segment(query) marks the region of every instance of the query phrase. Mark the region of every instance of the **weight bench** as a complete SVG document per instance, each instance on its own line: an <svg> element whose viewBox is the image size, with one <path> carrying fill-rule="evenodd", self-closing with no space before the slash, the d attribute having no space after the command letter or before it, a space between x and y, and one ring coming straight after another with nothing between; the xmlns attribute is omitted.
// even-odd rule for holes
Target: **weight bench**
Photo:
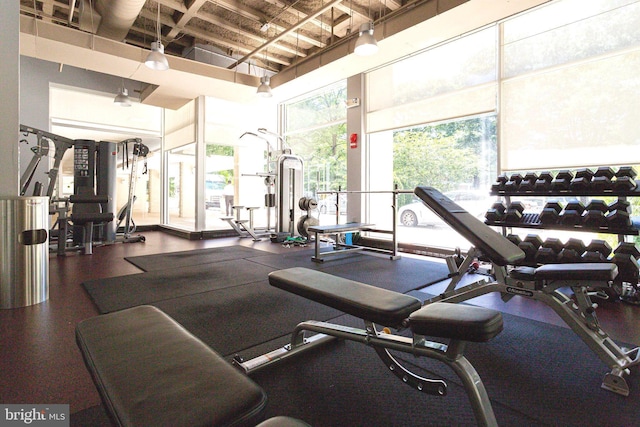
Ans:
<svg viewBox="0 0 640 427"><path fill-rule="evenodd" d="M312 226L308 228L309 232L314 234L315 248L312 261L319 263L324 262L325 258L335 255L361 251L364 247L340 243L338 241L337 235L350 232L363 231L369 231L373 225L371 224L353 222L352 223L329 225L323 225ZM336 235L334 249L329 251L320 252L320 236L325 236L328 235Z"/></svg>
<svg viewBox="0 0 640 427"><path fill-rule="evenodd" d="M332 339L344 339L362 343L373 347L388 369L412 388L429 394L442 396L447 394L446 381L423 378L401 365L388 350L393 350L435 359L447 364L459 377L468 396L478 424L484 426L493 426L497 424L486 390L477 372L463 354L467 341L481 342L488 341L502 331L503 323L501 314L496 311L474 306L440 303L422 307L421 301L413 297L309 269L297 267L269 273L269 283L276 287L339 310L364 320L365 330L319 321L306 321L297 325L291 336L291 344L246 362L237 359L236 363L250 373ZM409 327L413 337L392 334L389 328L402 329ZM435 336L449 339L449 344L427 341L425 336ZM305 337L305 332L316 332L314 336ZM378 331L376 325L387 327L382 331Z"/></svg>
<svg viewBox="0 0 640 427"><path fill-rule="evenodd" d="M153 306L139 306L128 309L87 319L79 323L76 328L76 341L108 414L115 426L254 426L262 420L267 397L260 387L163 312ZM309 427L305 422L286 417L276 417L260 423L259 427Z"/></svg>
<svg viewBox="0 0 640 427"><path fill-rule="evenodd" d="M260 208L258 207L246 207L246 210L249 212L249 220L245 220L241 219L241 210L245 208L244 206L235 205L231 207L236 211L236 217L221 217L220 219L226 222L238 233L240 237L251 237L255 241L259 241L261 240L253 226L253 211Z"/></svg>
<svg viewBox="0 0 640 427"><path fill-rule="evenodd" d="M520 248L466 211L436 189L429 187L418 187L413 191L422 201L455 230L468 240L473 246L460 263L447 259L451 280L445 291L425 303L442 302L459 302L492 292L500 292L505 302L515 296L522 296L543 302L557 313L563 320L611 370L604 378L602 388L625 396L629 395L629 388L624 376L630 373L629 368L640 363L639 347L626 352L619 347L600 326L595 311L596 305L591 300L588 289L601 289L610 287L618 272L616 265L611 263L548 264L538 267L513 267L526 256ZM481 281L457 288L462 277L476 258L486 259L492 263L494 279L490 282ZM560 288L570 288L575 299L562 292Z"/></svg>

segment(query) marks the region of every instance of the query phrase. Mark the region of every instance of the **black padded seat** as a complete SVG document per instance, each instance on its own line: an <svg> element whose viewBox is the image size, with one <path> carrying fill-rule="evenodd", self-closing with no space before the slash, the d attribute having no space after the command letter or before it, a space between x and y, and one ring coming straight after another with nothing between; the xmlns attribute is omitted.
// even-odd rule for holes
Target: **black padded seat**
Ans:
<svg viewBox="0 0 640 427"><path fill-rule="evenodd" d="M113 221L114 217L113 213L107 212L103 213L100 203L107 203L109 199L105 196L98 196L93 193L93 188L89 187L78 187L77 191L78 194L70 196L69 201L74 205L70 218L74 223L74 225L85 225L88 223L101 223Z"/></svg>
<svg viewBox="0 0 640 427"><path fill-rule="evenodd" d="M477 342L484 342L488 341L500 333L503 329L503 319L500 312L482 307L450 303L436 302L425 306L410 315L409 320L410 329L415 333L421 335Z"/></svg>
<svg viewBox="0 0 640 427"><path fill-rule="evenodd" d="M550 264L544 265L535 269L535 280L555 280L578 281L601 281L608 282L614 280L618 273L618 269L615 263L577 263L575 264Z"/></svg>
<svg viewBox="0 0 640 427"><path fill-rule="evenodd" d="M84 236L82 240L84 245L84 254L92 254L93 244L93 230L94 224L108 223L113 221L114 217L112 212L103 213L100 203L104 203L108 202L108 197L104 196L96 196L93 192L93 188L89 187L77 187L78 194L70 197L70 200L73 204L73 209L69 219L73 222L74 226L83 227Z"/></svg>
<svg viewBox="0 0 640 427"><path fill-rule="evenodd" d="M534 267L520 266L511 270L509 274L510 277L517 280L531 281L535 280L535 273L536 269Z"/></svg>
<svg viewBox="0 0 640 427"><path fill-rule="evenodd" d="M76 326L76 340L95 385L112 420L117 426L254 426L263 419L263 412L267 399L265 394L259 386L159 309L151 306L140 306L87 319Z"/></svg>
<svg viewBox="0 0 640 427"><path fill-rule="evenodd" d="M272 272L269 276L269 283L274 286L362 319L384 326L396 327L401 326L404 320L413 312L419 309L422 304L417 298L321 272L300 267L296 267Z"/></svg>

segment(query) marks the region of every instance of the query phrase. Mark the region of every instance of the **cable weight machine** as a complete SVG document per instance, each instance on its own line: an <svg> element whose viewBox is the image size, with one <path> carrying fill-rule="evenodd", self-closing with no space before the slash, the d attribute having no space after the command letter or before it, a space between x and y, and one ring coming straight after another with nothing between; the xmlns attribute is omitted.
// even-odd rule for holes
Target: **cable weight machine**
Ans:
<svg viewBox="0 0 640 427"><path fill-rule="evenodd" d="M129 164L129 144L133 144L131 162L127 202L118 213L118 222L116 228L118 232L122 226L123 228L122 234L117 237L117 241L121 241L125 243L144 242L146 238L142 235L132 236L136 229L132 216L133 206L137 198L135 192L138 176L138 163L140 158L144 158L144 166L142 174L148 174L146 159L149 152L149 148L141 142L141 138L133 138L122 141L123 153L123 168ZM124 225L121 224L124 220Z"/></svg>
<svg viewBox="0 0 640 427"><path fill-rule="evenodd" d="M287 147L282 137L264 128L259 128L258 133L275 137L277 141L275 145L268 138L253 132L246 132L241 135L240 139L248 135L258 138L267 144L267 172L257 173L251 176L263 177L266 188L265 199L265 206L267 210L267 229L263 234L269 236L273 242L281 243L288 237L293 237L297 235L296 218L301 217L301 209L298 202L302 198L303 188L303 177L304 163L301 157L293 154L291 148ZM256 239L257 235L251 224L247 225L244 220L229 218L223 218L242 236L247 233ZM272 209L275 209L275 227L272 229L270 224Z"/></svg>

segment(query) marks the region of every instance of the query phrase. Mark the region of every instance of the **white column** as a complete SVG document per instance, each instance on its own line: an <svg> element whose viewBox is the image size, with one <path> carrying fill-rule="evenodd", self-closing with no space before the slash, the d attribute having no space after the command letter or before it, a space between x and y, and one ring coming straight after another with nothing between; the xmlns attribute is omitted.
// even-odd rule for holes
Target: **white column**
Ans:
<svg viewBox="0 0 640 427"><path fill-rule="evenodd" d="M358 99L359 105L350 107L347 111L347 190L352 191L361 191L366 190L366 180L368 175L365 171L366 165L366 150L367 144L365 132L366 132L364 120L364 101L363 96L364 74L358 74L347 79L347 99L352 100ZM363 216L365 212L364 206L366 199L363 195L353 194L349 194L347 198L347 222L356 222L367 221ZM357 146L352 149L349 137L354 134L357 135Z"/></svg>
<svg viewBox="0 0 640 427"><path fill-rule="evenodd" d="M0 148L3 154L0 158L0 168L2 172L0 182L0 197L18 196L19 190L19 155L18 150L19 120L19 88L20 82L19 71L19 2L15 1L3 2L3 11L0 15L0 28L2 28L2 43L0 43L0 69L2 77L0 81L0 126Z"/></svg>

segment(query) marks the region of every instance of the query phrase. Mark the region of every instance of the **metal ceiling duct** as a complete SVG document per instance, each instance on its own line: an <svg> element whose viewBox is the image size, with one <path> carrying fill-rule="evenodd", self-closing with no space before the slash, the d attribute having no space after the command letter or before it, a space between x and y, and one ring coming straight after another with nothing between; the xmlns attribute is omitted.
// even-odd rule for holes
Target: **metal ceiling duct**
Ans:
<svg viewBox="0 0 640 427"><path fill-rule="evenodd" d="M80 17L81 21L89 22L89 18L85 17L93 12L95 13L93 18L95 27L96 13L99 17L99 25L97 25L97 30L95 34L106 38L118 41L123 41L126 37L129 31L145 4L145 0L97 0L95 3L95 12L89 7L84 6L82 15L86 15Z"/></svg>

